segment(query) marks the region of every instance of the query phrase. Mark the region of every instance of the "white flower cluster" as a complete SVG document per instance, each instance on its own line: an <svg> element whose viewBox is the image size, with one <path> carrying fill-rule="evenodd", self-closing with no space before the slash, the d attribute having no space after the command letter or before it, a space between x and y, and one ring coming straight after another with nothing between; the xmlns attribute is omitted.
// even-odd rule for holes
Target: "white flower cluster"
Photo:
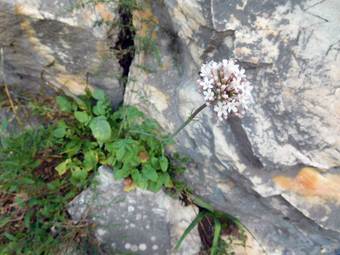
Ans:
<svg viewBox="0 0 340 255"><path fill-rule="evenodd" d="M200 71L200 78L198 83L207 105L212 105L220 120L226 119L231 115L241 116L244 114L244 110L251 100L251 93L252 88L246 78L244 69L240 68L233 60L226 60L226 59L221 62L212 61L206 64L203 64Z"/></svg>

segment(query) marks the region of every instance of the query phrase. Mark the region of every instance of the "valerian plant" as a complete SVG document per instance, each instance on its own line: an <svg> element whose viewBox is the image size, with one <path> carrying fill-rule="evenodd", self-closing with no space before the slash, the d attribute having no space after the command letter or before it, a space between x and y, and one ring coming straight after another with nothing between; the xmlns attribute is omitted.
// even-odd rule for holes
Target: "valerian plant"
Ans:
<svg viewBox="0 0 340 255"><path fill-rule="evenodd" d="M248 107L252 100L251 92L252 87L246 78L245 70L236 64L234 60L229 60L225 59L220 62L211 61L201 66L200 72L200 76L197 82L199 86L199 91L204 97L205 102L193 112L185 122L173 133L172 137L174 137L183 129L204 109L208 106L212 106L220 121L226 120L231 116L241 117L245 114L245 110Z"/></svg>
<svg viewBox="0 0 340 255"><path fill-rule="evenodd" d="M153 120L147 117L140 111L136 108L131 106L123 106L114 112L111 107L108 99L102 90L95 90L93 91L87 91L87 95L71 99L64 96L58 96L57 102L61 110L66 113L66 119L62 120L57 123L53 134L58 140L60 147L60 151L66 159L58 165L56 169L60 175L71 173L74 183L85 181L89 173L97 169L98 165L107 165L112 167L114 175L117 180L127 179L130 180L130 186L135 187L135 186L157 192L163 187L172 188L174 185L173 179L176 174L183 171L183 168L173 164L165 153L166 139L160 135L160 129L157 123Z"/></svg>

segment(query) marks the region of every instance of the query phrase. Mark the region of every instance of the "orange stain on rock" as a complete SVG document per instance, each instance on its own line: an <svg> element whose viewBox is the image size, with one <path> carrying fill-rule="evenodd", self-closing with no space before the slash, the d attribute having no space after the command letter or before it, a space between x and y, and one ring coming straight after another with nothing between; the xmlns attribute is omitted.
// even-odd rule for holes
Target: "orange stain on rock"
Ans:
<svg viewBox="0 0 340 255"><path fill-rule="evenodd" d="M105 4L103 3L99 3L95 5L95 9L96 11L105 22L113 21L114 16L113 15L108 8L109 7Z"/></svg>
<svg viewBox="0 0 340 255"><path fill-rule="evenodd" d="M153 14L150 8L146 8L142 10L138 10L134 11L133 20L134 25L137 27L137 34L142 37L150 37L150 35L153 40L157 38L156 26L159 22L158 20Z"/></svg>
<svg viewBox="0 0 340 255"><path fill-rule="evenodd" d="M273 178L275 184L284 190L292 192L302 196L319 198L323 200L335 200L340 202L340 176L335 174L328 174L322 175L316 168L306 167L301 169L296 177L277 176Z"/></svg>

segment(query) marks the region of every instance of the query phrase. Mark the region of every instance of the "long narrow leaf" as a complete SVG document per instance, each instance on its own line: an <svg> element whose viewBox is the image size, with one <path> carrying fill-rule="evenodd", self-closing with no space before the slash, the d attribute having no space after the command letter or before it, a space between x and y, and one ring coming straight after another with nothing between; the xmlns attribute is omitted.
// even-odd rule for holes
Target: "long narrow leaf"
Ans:
<svg viewBox="0 0 340 255"><path fill-rule="evenodd" d="M214 208L209 204L199 197L194 195L192 195L193 202L200 207L201 207L211 212L214 212Z"/></svg>
<svg viewBox="0 0 340 255"><path fill-rule="evenodd" d="M218 218L215 217L214 220L215 224L214 225L214 234L213 241L211 249L210 255L216 255L218 249L219 239L220 241L221 230L222 226L221 223Z"/></svg>
<svg viewBox="0 0 340 255"><path fill-rule="evenodd" d="M204 211L201 211L196 217L186 229L183 234L177 242L175 249L178 250L181 244L186 237L200 221L206 216L208 212Z"/></svg>

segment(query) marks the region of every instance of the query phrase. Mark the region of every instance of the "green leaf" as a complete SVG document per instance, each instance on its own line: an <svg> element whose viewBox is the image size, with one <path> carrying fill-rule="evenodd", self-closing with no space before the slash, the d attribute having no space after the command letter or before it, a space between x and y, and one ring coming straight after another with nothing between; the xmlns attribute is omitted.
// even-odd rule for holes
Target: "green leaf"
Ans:
<svg viewBox="0 0 340 255"><path fill-rule="evenodd" d="M97 165L97 154L96 152L92 150L93 151L89 151L84 154L84 169L88 171L90 171L94 169Z"/></svg>
<svg viewBox="0 0 340 255"><path fill-rule="evenodd" d="M162 189L163 183L161 179L160 178L155 182L149 181L148 188L151 191L156 193L157 192L158 192Z"/></svg>
<svg viewBox="0 0 340 255"><path fill-rule="evenodd" d="M145 178L143 176L137 169L134 169L132 172L131 176L133 180L138 187L143 189L147 189L148 185L148 180Z"/></svg>
<svg viewBox="0 0 340 255"><path fill-rule="evenodd" d="M199 223L207 214L207 212L205 211L201 211L196 217L190 224L186 229L178 241L177 241L175 249L178 250L183 241L186 237Z"/></svg>
<svg viewBox="0 0 340 255"><path fill-rule="evenodd" d="M93 108L93 113L98 116L103 115L105 115L106 111L108 107L108 106L105 102L101 101L98 101L96 105Z"/></svg>
<svg viewBox="0 0 340 255"><path fill-rule="evenodd" d="M60 176L66 173L66 172L69 168L69 166L68 166L71 161L71 159L67 159L61 163L55 168L56 170Z"/></svg>
<svg viewBox="0 0 340 255"><path fill-rule="evenodd" d="M211 212L214 212L214 208L208 203L203 200L199 197L194 195L192 195L193 202L200 207L201 207Z"/></svg>
<svg viewBox="0 0 340 255"><path fill-rule="evenodd" d="M90 116L86 113L88 112L80 111L76 111L74 114L75 118L80 122L84 124L89 122L90 118Z"/></svg>
<svg viewBox="0 0 340 255"><path fill-rule="evenodd" d="M148 179L152 181L156 182L158 178L158 174L157 174L156 170L149 165L145 165L142 170L142 172L143 176L144 176Z"/></svg>
<svg viewBox="0 0 340 255"><path fill-rule="evenodd" d="M60 110L64 112L71 112L72 110L72 103L64 96L58 96L56 99L56 101Z"/></svg>
<svg viewBox="0 0 340 255"><path fill-rule="evenodd" d="M12 217L3 217L1 218L0 219L0 228L2 228L10 222L11 218Z"/></svg>
<svg viewBox="0 0 340 255"><path fill-rule="evenodd" d="M90 128L94 137L100 142L104 142L108 141L111 137L111 127L105 117L101 116L91 119L93 120L90 123Z"/></svg>
<svg viewBox="0 0 340 255"><path fill-rule="evenodd" d="M122 160L125 154L125 147L123 146L119 148L116 153L117 160Z"/></svg>
<svg viewBox="0 0 340 255"><path fill-rule="evenodd" d="M160 178L162 182L162 183L165 187L170 188L174 187L174 185L169 174L167 173L162 173L160 174Z"/></svg>
<svg viewBox="0 0 340 255"><path fill-rule="evenodd" d="M162 171L165 172L167 171L169 166L169 162L167 158L164 156L162 156L159 161L160 161L160 166Z"/></svg>
<svg viewBox="0 0 340 255"><path fill-rule="evenodd" d="M214 232L213 241L211 249L210 255L215 255L217 254L219 239L220 241L221 230L222 226L221 223L218 218L214 217L214 223L215 221L214 228Z"/></svg>
<svg viewBox="0 0 340 255"><path fill-rule="evenodd" d="M92 96L93 98L98 100L99 101L105 101L106 99L106 97L104 91L99 89L94 89L93 93L92 91Z"/></svg>
<svg viewBox="0 0 340 255"><path fill-rule="evenodd" d="M116 170L114 172L114 176L116 180L121 180L129 176L130 174L130 172L123 168L122 169Z"/></svg>
<svg viewBox="0 0 340 255"><path fill-rule="evenodd" d="M61 127L56 129L53 131L53 136L57 138L62 138L64 137L66 133L66 129Z"/></svg>
<svg viewBox="0 0 340 255"><path fill-rule="evenodd" d="M82 181L86 180L87 176L88 176L88 172L86 170L79 167L74 167L72 170L72 178L76 181Z"/></svg>

